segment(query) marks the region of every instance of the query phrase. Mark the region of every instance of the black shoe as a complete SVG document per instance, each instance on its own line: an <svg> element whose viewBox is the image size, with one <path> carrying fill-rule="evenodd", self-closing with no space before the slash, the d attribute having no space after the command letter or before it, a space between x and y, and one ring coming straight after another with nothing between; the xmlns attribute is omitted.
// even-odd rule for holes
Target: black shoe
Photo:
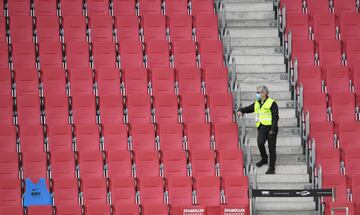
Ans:
<svg viewBox="0 0 360 215"><path fill-rule="evenodd" d="M266 174L275 174L275 169L273 168L269 168L266 172Z"/></svg>
<svg viewBox="0 0 360 215"><path fill-rule="evenodd" d="M255 166L260 167L268 163L268 161L266 160L261 160L255 164L257 165Z"/></svg>

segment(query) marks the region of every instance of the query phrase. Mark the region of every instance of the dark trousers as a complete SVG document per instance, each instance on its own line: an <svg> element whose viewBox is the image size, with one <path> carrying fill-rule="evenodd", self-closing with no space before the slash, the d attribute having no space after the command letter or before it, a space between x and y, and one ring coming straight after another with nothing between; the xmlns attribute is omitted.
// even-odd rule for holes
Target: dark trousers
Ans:
<svg viewBox="0 0 360 215"><path fill-rule="evenodd" d="M258 146L261 156L262 159L267 161L268 160L268 156L266 152L265 146L265 142L268 141L268 147L270 156L269 167L271 168L275 168L276 158L276 145L277 131L275 131L275 134L269 134L271 127L272 126L266 126L260 125L258 128L258 136L257 138Z"/></svg>

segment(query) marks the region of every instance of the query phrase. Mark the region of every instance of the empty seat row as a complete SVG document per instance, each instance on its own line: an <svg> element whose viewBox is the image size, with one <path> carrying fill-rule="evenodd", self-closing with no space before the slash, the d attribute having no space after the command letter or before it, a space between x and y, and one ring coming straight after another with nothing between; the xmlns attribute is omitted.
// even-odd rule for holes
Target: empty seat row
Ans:
<svg viewBox="0 0 360 215"><path fill-rule="evenodd" d="M18 128L11 126L1 126L0 139L2 143L0 150L2 152L59 152L63 151L68 152L77 151L81 152L102 150L107 151L130 150L135 151L154 150L169 151L173 150L177 151L182 150L208 150L212 149L221 150L239 150L239 144L237 128L235 123L223 123L215 124L211 127L209 124L201 123L183 125L179 124L174 124L162 123L156 126L149 124L133 124L128 127L124 124L106 124L100 127L97 125L80 124L73 127L69 125L50 125L44 128L40 125L19 126Z"/></svg>

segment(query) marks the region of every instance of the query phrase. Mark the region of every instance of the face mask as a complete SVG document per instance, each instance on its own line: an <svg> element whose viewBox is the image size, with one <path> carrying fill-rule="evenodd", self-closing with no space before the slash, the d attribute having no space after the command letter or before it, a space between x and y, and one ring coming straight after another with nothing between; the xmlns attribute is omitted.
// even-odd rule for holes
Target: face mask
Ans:
<svg viewBox="0 0 360 215"><path fill-rule="evenodd" d="M256 99L259 100L261 99L261 97L260 93L256 93Z"/></svg>

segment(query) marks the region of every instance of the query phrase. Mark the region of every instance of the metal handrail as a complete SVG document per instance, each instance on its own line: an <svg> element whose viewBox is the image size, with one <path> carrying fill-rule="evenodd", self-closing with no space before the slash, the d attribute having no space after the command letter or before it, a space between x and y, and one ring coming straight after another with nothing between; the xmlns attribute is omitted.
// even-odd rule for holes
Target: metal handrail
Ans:
<svg viewBox="0 0 360 215"><path fill-rule="evenodd" d="M225 57L226 66L229 67L231 50L231 42L230 31L228 30L226 30L224 34L223 44L224 42L223 46Z"/></svg>

